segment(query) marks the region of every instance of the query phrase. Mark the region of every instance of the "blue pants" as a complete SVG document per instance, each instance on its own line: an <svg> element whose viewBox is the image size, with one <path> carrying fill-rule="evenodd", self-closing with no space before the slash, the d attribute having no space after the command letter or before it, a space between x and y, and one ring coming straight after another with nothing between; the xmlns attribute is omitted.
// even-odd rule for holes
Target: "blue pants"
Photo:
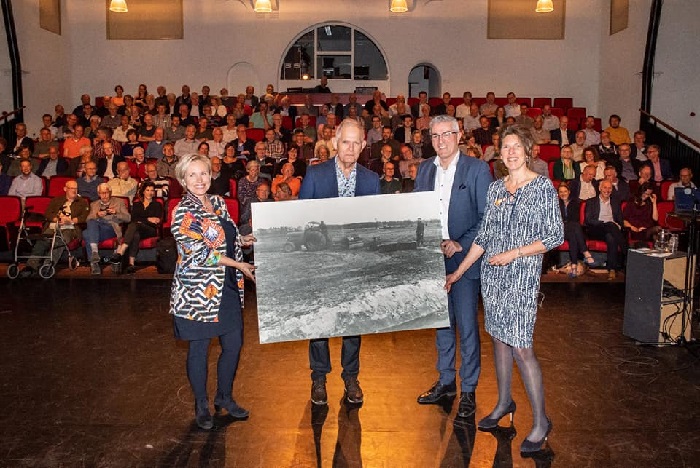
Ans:
<svg viewBox="0 0 700 468"><path fill-rule="evenodd" d="M92 219L87 221L87 226L82 235L86 245L86 250L89 260L91 253L90 244L97 243L115 237L116 234L111 224Z"/></svg>
<svg viewBox="0 0 700 468"><path fill-rule="evenodd" d="M309 353L310 367L312 371L311 378L315 380L325 379L326 374L331 371L330 353L328 339L316 339L309 342ZM341 363L343 370L341 376L344 379L351 377L356 377L359 373L359 356L361 341L361 336L349 336L342 338Z"/></svg>
<svg viewBox="0 0 700 468"><path fill-rule="evenodd" d="M442 384L449 384L454 382L456 374L455 366L456 352L456 335L459 334L459 338L461 358L460 375L462 392L475 392L480 372L480 341L477 317L478 298L480 286L480 280L463 278L453 284L448 297L448 304L450 327L437 329L436 334L436 345L438 354L437 369L440 375L439 379Z"/></svg>
<svg viewBox="0 0 700 468"><path fill-rule="evenodd" d="M226 398L230 398L234 379L236 373L242 346L242 329L238 329L219 336L221 351L217 365L217 395ZM189 342L189 348L187 358L187 375L196 401L202 401L207 400L207 378L208 362L207 355L211 339L207 338L200 340L193 340Z"/></svg>

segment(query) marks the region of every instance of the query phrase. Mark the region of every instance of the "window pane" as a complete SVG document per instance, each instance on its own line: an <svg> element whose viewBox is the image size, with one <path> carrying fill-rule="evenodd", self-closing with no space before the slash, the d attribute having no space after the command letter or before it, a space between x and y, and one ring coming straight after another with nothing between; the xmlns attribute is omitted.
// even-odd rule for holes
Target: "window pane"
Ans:
<svg viewBox="0 0 700 468"><path fill-rule="evenodd" d="M329 52L343 51L341 52L351 51L351 29L345 26L327 25L317 28L318 40L318 52Z"/></svg>
<svg viewBox="0 0 700 468"><path fill-rule="evenodd" d="M317 72L319 77L324 75L330 79L352 79L351 70L351 55L323 55L317 57Z"/></svg>
<svg viewBox="0 0 700 468"><path fill-rule="evenodd" d="M354 76L355 80L388 80L388 73L386 63L382 54L375 44L363 34L356 30L355 33L355 42L354 61L355 65Z"/></svg>
<svg viewBox="0 0 700 468"><path fill-rule="evenodd" d="M309 31L297 40L294 45L290 47L283 63L281 73L281 79L297 80L302 78L304 74L308 74L310 78L314 78L313 60L314 54L314 31Z"/></svg>

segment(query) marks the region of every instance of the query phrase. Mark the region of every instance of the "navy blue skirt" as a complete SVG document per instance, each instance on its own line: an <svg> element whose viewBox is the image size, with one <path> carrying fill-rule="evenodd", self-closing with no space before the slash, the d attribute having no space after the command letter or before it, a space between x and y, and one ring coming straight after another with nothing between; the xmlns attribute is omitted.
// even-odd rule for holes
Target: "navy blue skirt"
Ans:
<svg viewBox="0 0 700 468"><path fill-rule="evenodd" d="M205 322L187 319L175 316L173 321L175 338L190 341L195 340L210 339L233 331L242 329L242 320L240 299L234 267L226 267L224 287L217 322ZM234 259L234 244L237 240L237 229L232 223L219 219L225 232L227 245L227 256Z"/></svg>

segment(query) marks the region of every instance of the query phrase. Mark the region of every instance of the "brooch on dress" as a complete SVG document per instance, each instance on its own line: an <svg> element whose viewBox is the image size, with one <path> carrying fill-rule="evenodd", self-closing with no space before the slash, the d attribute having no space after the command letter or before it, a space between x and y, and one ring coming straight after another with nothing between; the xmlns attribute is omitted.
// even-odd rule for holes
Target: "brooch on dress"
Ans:
<svg viewBox="0 0 700 468"><path fill-rule="evenodd" d="M496 199L494 203L496 207L498 207L507 199L505 198L498 198L500 199Z"/></svg>

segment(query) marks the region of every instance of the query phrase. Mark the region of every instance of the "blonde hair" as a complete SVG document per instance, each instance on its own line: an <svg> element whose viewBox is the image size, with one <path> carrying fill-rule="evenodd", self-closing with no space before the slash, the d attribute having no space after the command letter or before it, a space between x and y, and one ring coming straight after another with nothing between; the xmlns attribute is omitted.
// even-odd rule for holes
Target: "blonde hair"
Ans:
<svg viewBox="0 0 700 468"><path fill-rule="evenodd" d="M198 154L187 154L180 159L175 168L175 174L176 178L182 187L185 188L186 186L185 179L187 170L190 165L195 162L200 162L204 164L207 168L211 174L211 162L209 158L205 156Z"/></svg>

